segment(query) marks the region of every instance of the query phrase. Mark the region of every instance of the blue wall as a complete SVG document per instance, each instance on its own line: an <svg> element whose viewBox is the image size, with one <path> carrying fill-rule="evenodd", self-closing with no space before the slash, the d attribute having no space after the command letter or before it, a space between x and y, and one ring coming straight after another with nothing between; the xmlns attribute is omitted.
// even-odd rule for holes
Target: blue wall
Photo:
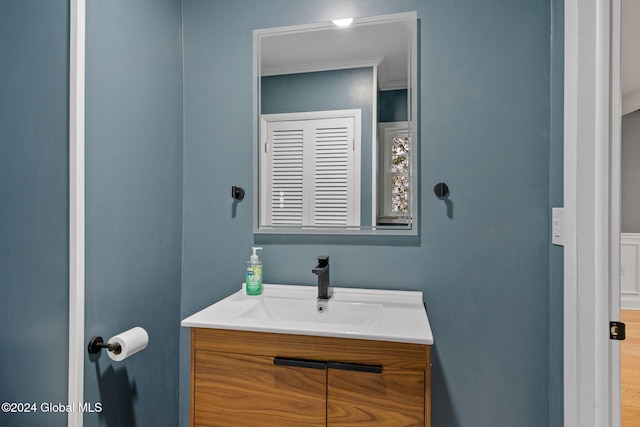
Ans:
<svg viewBox="0 0 640 427"><path fill-rule="evenodd" d="M99 414L85 414L85 426L174 426L179 424L178 391L182 206L182 90L181 5L177 0L112 0L87 3L86 118L86 343L94 335L109 337L135 326L143 326L150 336L147 349L121 362L113 362L103 353L100 358L85 356L85 402L102 402L104 410Z"/></svg>
<svg viewBox="0 0 640 427"><path fill-rule="evenodd" d="M67 426L66 414L49 414L41 412L39 406L43 402L67 402L68 351L68 235L69 231L68 158L68 108L69 6L67 0L0 1L0 326L0 402L35 402L39 412L27 414L0 412L0 425L29 427L52 426Z"/></svg>
<svg viewBox="0 0 640 427"><path fill-rule="evenodd" d="M315 256L325 253L332 257L332 280L335 285L423 290L435 337L432 392L434 427L530 426L561 425L562 417L558 359L561 355L561 337L550 335L550 319L561 319L561 275L558 271L558 254L549 248L549 205L559 198L549 190L561 186L561 162L557 160L561 137L556 117L560 111L561 75L556 60L561 57L561 42L549 35L561 33L562 20L556 18L560 5L549 1L510 0L470 1L372 1L318 0L226 1L187 0L183 1L185 102L184 235L181 309L183 318L238 289L251 244L262 244L265 282L313 284L311 269ZM418 239L259 237L252 234L252 29L325 21L337 16L363 16L417 10L420 21L420 230ZM188 393L188 331L183 331L181 350L182 421L186 426ZM442 180L451 188L450 206L432 196L432 186ZM231 184L248 188L247 198L234 209L228 194Z"/></svg>
<svg viewBox="0 0 640 427"><path fill-rule="evenodd" d="M562 426L562 335L556 326L562 323L562 251L549 244L549 208L562 203L562 0L417 1L298 0L242 1L184 0L184 80L181 61L180 0L128 2L120 0L88 4L87 99L87 335L111 335L138 324L149 330L149 349L117 365L105 356L85 363L85 401L103 401L105 413L85 416L85 425L188 425L189 373L189 330L178 328L179 320L238 289L251 244L262 243L266 282L313 284L312 263L319 253L331 254L334 285L423 290L435 337L432 394L434 427ZM252 29L329 20L336 16L362 16L416 10L420 19L421 231L418 239L261 237L252 234ZM68 0L0 2L0 82L3 96L0 111L0 324L21 326L1 331L0 401L66 402L67 353L35 350L34 342L53 349L68 341ZM29 415L0 414L0 424L27 426L66 426L66 415L40 413ZM451 186L449 210L430 190L440 180ZM246 187L249 196L234 209L228 194L231 184Z"/></svg>
<svg viewBox="0 0 640 427"><path fill-rule="evenodd" d="M179 423L178 390L182 206L182 96L181 3L176 0L148 0L131 3L126 1L88 2L87 12L86 245L86 342L94 335L108 337L136 325L144 326L151 336L148 349L121 363L112 363L107 356L85 360L85 402L102 403L103 413L85 415L85 426L174 426ZM35 402L36 414L0 414L1 425L38 426L67 426L67 414L42 412L40 403L67 404L68 351L68 203L69 1L8 1L0 3L0 76L2 99L0 106L0 265L0 322L3 326L0 354L0 402Z"/></svg>
<svg viewBox="0 0 640 427"><path fill-rule="evenodd" d="M373 99L373 68L369 67L317 72L313 72L262 77L261 82L261 113L265 114L346 109L362 108L363 127L371 128L372 107Z"/></svg>
<svg viewBox="0 0 640 427"><path fill-rule="evenodd" d="M378 122L387 122L406 121L408 116L408 108L407 89L396 90L378 91Z"/></svg>

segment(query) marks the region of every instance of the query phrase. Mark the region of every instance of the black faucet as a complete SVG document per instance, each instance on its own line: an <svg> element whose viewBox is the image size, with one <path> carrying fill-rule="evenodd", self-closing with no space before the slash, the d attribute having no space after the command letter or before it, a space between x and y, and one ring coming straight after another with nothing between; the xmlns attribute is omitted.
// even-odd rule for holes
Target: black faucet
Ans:
<svg viewBox="0 0 640 427"><path fill-rule="evenodd" d="M312 269L312 272L318 276L318 300L328 300L331 296L329 277L330 266L329 265L329 256L317 256L318 265Z"/></svg>

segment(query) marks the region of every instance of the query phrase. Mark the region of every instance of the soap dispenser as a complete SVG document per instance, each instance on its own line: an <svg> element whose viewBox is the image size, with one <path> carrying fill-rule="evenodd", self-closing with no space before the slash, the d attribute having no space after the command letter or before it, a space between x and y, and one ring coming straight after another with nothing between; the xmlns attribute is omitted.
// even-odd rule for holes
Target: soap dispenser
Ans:
<svg viewBox="0 0 640 427"><path fill-rule="evenodd" d="M246 294L254 296L262 294L263 289L262 282L262 263L259 259L255 251L263 249L260 247L252 247L253 253L250 257L246 271L245 283L246 285Z"/></svg>

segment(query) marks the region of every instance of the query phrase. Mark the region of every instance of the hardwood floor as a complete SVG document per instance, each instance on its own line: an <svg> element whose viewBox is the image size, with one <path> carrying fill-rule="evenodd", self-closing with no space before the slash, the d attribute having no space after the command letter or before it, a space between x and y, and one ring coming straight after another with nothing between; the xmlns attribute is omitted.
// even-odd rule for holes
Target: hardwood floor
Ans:
<svg viewBox="0 0 640 427"><path fill-rule="evenodd" d="M622 427L635 427L640 426L640 310L621 310L621 319L626 325L626 340L621 343L621 386L622 420Z"/></svg>

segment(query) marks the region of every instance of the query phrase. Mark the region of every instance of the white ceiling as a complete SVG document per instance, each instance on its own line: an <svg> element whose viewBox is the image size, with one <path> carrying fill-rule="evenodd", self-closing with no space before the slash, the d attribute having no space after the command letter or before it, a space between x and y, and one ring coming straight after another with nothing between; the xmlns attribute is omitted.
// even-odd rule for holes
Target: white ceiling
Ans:
<svg viewBox="0 0 640 427"><path fill-rule="evenodd" d="M622 0L621 39L621 69L622 105L622 113L626 114L640 109L640 1L636 0Z"/></svg>

